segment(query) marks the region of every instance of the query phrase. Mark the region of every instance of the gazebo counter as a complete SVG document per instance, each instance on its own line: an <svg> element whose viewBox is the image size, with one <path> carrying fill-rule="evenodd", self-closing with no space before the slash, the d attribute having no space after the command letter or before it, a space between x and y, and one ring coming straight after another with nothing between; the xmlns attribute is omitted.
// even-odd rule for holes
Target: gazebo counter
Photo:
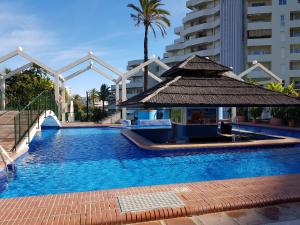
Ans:
<svg viewBox="0 0 300 225"><path fill-rule="evenodd" d="M182 144L174 143L163 144L154 142L149 139L145 137L140 135L132 130L125 129L120 133L140 148L146 150L162 151L183 150L191 150L195 149L199 150L212 149L236 148L251 147L261 147L265 146L268 147L294 145L300 144L300 138L296 138L277 136L273 136L277 138L276 139L244 141L245 142L221 142L215 143L217 142L209 143L186 143Z"/></svg>
<svg viewBox="0 0 300 225"><path fill-rule="evenodd" d="M142 128L131 128L131 131L141 136L146 138L152 142L159 143L165 143L169 142L172 138L172 133L173 135L172 128L173 127L146 127Z"/></svg>
<svg viewBox="0 0 300 225"><path fill-rule="evenodd" d="M190 124L176 123L172 123L173 137L177 140L182 140L185 142L190 142L190 139L195 138L208 138L217 137L219 136L218 131L218 124Z"/></svg>

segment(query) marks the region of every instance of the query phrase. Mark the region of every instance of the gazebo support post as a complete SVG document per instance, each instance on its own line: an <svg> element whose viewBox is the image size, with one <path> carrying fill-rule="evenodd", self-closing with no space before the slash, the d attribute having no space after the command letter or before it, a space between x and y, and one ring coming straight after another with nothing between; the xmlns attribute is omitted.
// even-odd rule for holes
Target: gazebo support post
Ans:
<svg viewBox="0 0 300 225"><path fill-rule="evenodd" d="M60 102L59 95L59 74L55 74L55 100L59 103Z"/></svg>
<svg viewBox="0 0 300 225"><path fill-rule="evenodd" d="M237 118L237 108L236 107L232 107L231 114L231 122L236 122Z"/></svg>
<svg viewBox="0 0 300 225"><path fill-rule="evenodd" d="M223 112L223 107L219 107L218 110L218 114L219 120L223 120L224 119Z"/></svg>
<svg viewBox="0 0 300 225"><path fill-rule="evenodd" d="M62 101L62 113L61 111L62 115L62 121L63 123L66 122L66 110L65 95L65 88L64 81L61 81L62 95L62 99L61 97Z"/></svg>
<svg viewBox="0 0 300 225"><path fill-rule="evenodd" d="M1 94L0 92L1 96L1 110L5 110L6 106L6 101L5 97L6 99L5 92L5 80L3 76L0 76L0 90Z"/></svg>
<svg viewBox="0 0 300 225"><path fill-rule="evenodd" d="M127 99L127 95L126 82L126 78L125 74L122 78L122 102L126 101ZM122 119L126 120L127 116L127 112L126 108L122 108Z"/></svg>
<svg viewBox="0 0 300 225"><path fill-rule="evenodd" d="M118 108L119 101L120 97L119 88L119 83L116 82L115 87L115 96L116 100L115 98L116 102L116 111Z"/></svg>

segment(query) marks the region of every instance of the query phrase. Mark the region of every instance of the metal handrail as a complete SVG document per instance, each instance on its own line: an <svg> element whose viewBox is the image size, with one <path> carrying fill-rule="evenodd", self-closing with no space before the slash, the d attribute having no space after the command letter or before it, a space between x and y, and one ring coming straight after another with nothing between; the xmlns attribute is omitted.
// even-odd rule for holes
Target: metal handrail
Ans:
<svg viewBox="0 0 300 225"><path fill-rule="evenodd" d="M46 111L49 110L53 111L58 117L60 114L59 104L56 101L54 95L54 91L52 90L46 90L41 93L32 101L19 111L19 113L15 115L14 120L14 131L15 143L14 150L16 150L17 146L26 135L27 135L28 141L29 144L30 140L30 129L37 121L38 127L40 126L39 119L44 112L46 117Z"/></svg>

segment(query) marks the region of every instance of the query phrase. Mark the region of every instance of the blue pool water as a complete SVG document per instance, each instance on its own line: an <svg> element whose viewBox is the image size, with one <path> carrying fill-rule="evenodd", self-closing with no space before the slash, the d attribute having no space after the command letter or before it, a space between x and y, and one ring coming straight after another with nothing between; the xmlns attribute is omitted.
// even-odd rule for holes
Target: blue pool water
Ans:
<svg viewBox="0 0 300 225"><path fill-rule="evenodd" d="M0 176L0 197L4 198L11 197L49 194L107 189L151 185L212 180L284 174L300 173L300 146L254 149L234 149L185 151L169 152L146 151L137 147L121 135L119 129L107 128L75 128L77 129L44 130L36 135L30 146L30 151L16 162L17 170L15 174L10 175L7 183L4 175Z"/></svg>

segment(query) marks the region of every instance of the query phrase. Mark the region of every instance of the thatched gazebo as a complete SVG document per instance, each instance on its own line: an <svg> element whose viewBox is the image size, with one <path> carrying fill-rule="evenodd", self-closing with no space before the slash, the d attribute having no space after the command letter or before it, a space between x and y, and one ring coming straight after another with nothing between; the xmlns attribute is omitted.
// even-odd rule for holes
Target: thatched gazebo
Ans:
<svg viewBox="0 0 300 225"><path fill-rule="evenodd" d="M217 116L219 107L252 107L256 106L261 107L296 106L300 106L300 99L293 97L284 94L268 90L262 87L242 81L230 75L231 69L206 58L195 55L190 57L184 61L179 63L161 75L166 79L154 87L120 104L121 107L150 109L155 108L178 108L182 110L181 119L179 122L179 129L183 129L186 136L210 136L217 133Z"/></svg>

